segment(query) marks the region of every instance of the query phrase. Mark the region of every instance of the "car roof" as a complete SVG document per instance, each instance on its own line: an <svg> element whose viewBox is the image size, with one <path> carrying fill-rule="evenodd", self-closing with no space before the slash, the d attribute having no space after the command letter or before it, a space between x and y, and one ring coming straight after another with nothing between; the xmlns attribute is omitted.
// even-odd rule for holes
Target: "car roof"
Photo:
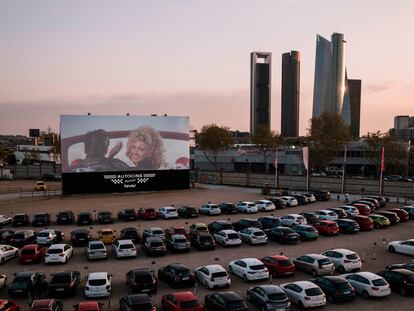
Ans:
<svg viewBox="0 0 414 311"><path fill-rule="evenodd" d="M151 271L147 268L137 268L130 271L132 272L132 273L140 275L151 274Z"/></svg>
<svg viewBox="0 0 414 311"><path fill-rule="evenodd" d="M122 240L118 240L116 241L120 244L133 244L132 240L128 239L124 239Z"/></svg>
<svg viewBox="0 0 414 311"><path fill-rule="evenodd" d="M227 234L234 233L238 233L234 230L228 229L224 230L220 230L219 232L223 232Z"/></svg>
<svg viewBox="0 0 414 311"><path fill-rule="evenodd" d="M321 212L332 213L332 211L327 209L322 209L317 211Z"/></svg>
<svg viewBox="0 0 414 311"><path fill-rule="evenodd" d="M34 249L38 247L38 245L36 244L27 244L29 245L25 245L21 248L24 249Z"/></svg>
<svg viewBox="0 0 414 311"><path fill-rule="evenodd" d="M242 261L243 261L247 264L249 265L254 264L262 264L262 263L259 259L255 258L242 258L244 259L238 259Z"/></svg>
<svg viewBox="0 0 414 311"><path fill-rule="evenodd" d="M284 292L279 286L273 285L262 285L258 286L255 286L262 289L267 293L284 293Z"/></svg>
<svg viewBox="0 0 414 311"><path fill-rule="evenodd" d="M273 258L277 260L285 260L289 259L289 257L282 255L270 255L272 256L267 256Z"/></svg>
<svg viewBox="0 0 414 311"><path fill-rule="evenodd" d="M43 230L42 230L38 233L53 233L57 232L53 229L45 229Z"/></svg>
<svg viewBox="0 0 414 311"><path fill-rule="evenodd" d="M56 249L63 248L67 245L69 244L65 244L61 243L62 244L53 244L48 248L51 249Z"/></svg>
<svg viewBox="0 0 414 311"><path fill-rule="evenodd" d="M161 237L157 236L149 236L151 237L147 237L146 240L149 242L159 241L163 242L163 239Z"/></svg>
<svg viewBox="0 0 414 311"><path fill-rule="evenodd" d="M216 264L212 264L212 265L201 266L196 269L203 268L203 267L205 268L211 272L214 273L214 272L218 272L227 271L220 265Z"/></svg>
<svg viewBox="0 0 414 311"><path fill-rule="evenodd" d="M32 308L37 307L35 308L42 307L46 307L50 306L52 302L55 299L36 299L38 300L34 300L32 304Z"/></svg>
<svg viewBox="0 0 414 311"><path fill-rule="evenodd" d="M356 253L356 252L346 249L342 248L338 248L336 249L331 249L328 251L333 251L338 252L342 254L352 254Z"/></svg>
<svg viewBox="0 0 414 311"><path fill-rule="evenodd" d="M343 283L344 281L347 282L343 277L339 276L321 276L323 277L319 277L321 278L329 280L335 283Z"/></svg>
<svg viewBox="0 0 414 311"><path fill-rule="evenodd" d="M195 300L198 298L192 293L193 292L188 291L184 292L177 292L172 294L180 301Z"/></svg>
<svg viewBox="0 0 414 311"><path fill-rule="evenodd" d="M247 229L253 232L262 232L262 230L258 228L254 227L248 227L244 229Z"/></svg>
<svg viewBox="0 0 414 311"><path fill-rule="evenodd" d="M130 302L134 304L143 303L152 303L150 297L149 298L148 294L133 294L131 295L125 296Z"/></svg>
<svg viewBox="0 0 414 311"><path fill-rule="evenodd" d="M92 272L94 273L89 273L88 279L90 280L91 279L101 279L105 278L106 280L108 273L109 272Z"/></svg>
<svg viewBox="0 0 414 311"><path fill-rule="evenodd" d="M159 227L151 227L147 228L147 230L152 231L159 230L163 231L163 229Z"/></svg>
<svg viewBox="0 0 414 311"><path fill-rule="evenodd" d="M225 292L221 292L219 293L227 302L232 301L238 301L242 298L239 295L232 291L227 291Z"/></svg>
<svg viewBox="0 0 414 311"><path fill-rule="evenodd" d="M103 242L99 240L92 240L94 241L89 241L88 244L103 244Z"/></svg>
<svg viewBox="0 0 414 311"><path fill-rule="evenodd" d="M171 234L171 239L175 240L176 239L186 239L185 235L181 234L173 234L172 236Z"/></svg>
<svg viewBox="0 0 414 311"><path fill-rule="evenodd" d="M169 264L166 266L171 267L177 270L189 270L189 268L183 264L181 263L173 263Z"/></svg>
<svg viewBox="0 0 414 311"><path fill-rule="evenodd" d="M317 285L309 281L295 281L297 282L293 282L284 284L281 285L295 284L302 288L303 289L308 289L318 287Z"/></svg>
<svg viewBox="0 0 414 311"><path fill-rule="evenodd" d="M16 276L24 276L22 277L27 276L31 276L36 272L30 271L26 271L22 272L18 272L17 271Z"/></svg>
<svg viewBox="0 0 414 311"><path fill-rule="evenodd" d="M357 272L353 274L355 274L361 276L370 280L382 278L383 277L379 276L378 275L371 272Z"/></svg>
<svg viewBox="0 0 414 311"><path fill-rule="evenodd" d="M299 214L288 214L283 216L288 216L299 217L303 218L303 216Z"/></svg>
<svg viewBox="0 0 414 311"><path fill-rule="evenodd" d="M394 269L391 271L396 272L397 272L404 275L409 276L414 276L414 272L410 270L401 268L399 269Z"/></svg>
<svg viewBox="0 0 414 311"><path fill-rule="evenodd" d="M315 259L323 259L327 258L326 256L319 254L309 253L311 254L306 254L302 256L307 256L311 257Z"/></svg>

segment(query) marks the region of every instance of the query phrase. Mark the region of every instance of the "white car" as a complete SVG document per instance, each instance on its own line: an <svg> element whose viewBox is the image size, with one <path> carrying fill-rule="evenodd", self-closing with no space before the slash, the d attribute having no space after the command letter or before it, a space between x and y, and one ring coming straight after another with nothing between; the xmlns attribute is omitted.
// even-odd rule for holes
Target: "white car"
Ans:
<svg viewBox="0 0 414 311"><path fill-rule="evenodd" d="M110 296L111 288L112 274L105 272L97 272L91 273L85 278L85 294L86 298L105 297Z"/></svg>
<svg viewBox="0 0 414 311"><path fill-rule="evenodd" d="M113 250L115 254L116 258L132 257L136 257L137 255L137 250L132 240L117 240L113 245Z"/></svg>
<svg viewBox="0 0 414 311"><path fill-rule="evenodd" d="M51 245L45 254L45 262L46 264L51 263L67 263L67 262L73 255L73 247L67 244L53 244L55 245Z"/></svg>
<svg viewBox="0 0 414 311"><path fill-rule="evenodd" d="M231 285L231 280L226 270L220 265L214 264L216 265L212 265L202 266L195 269L195 275L198 281L202 284L208 289L216 288L221 287L226 287Z"/></svg>
<svg viewBox="0 0 414 311"><path fill-rule="evenodd" d="M294 225L306 225L307 223L307 222L306 218L301 215L297 214L287 214L289 215L285 215L280 218L282 227L283 226L287 226L290 227Z"/></svg>
<svg viewBox="0 0 414 311"><path fill-rule="evenodd" d="M274 203L268 200L262 199L264 200L259 200L255 202L259 211L265 212L266 211L272 211L276 209Z"/></svg>
<svg viewBox="0 0 414 311"><path fill-rule="evenodd" d="M4 215L0 215L0 225L6 225L11 223L12 220L13 219Z"/></svg>
<svg viewBox="0 0 414 311"><path fill-rule="evenodd" d="M340 208L341 208L346 212L348 216L352 217L360 214L358 209L357 208L353 206L348 206L349 205L345 206L340 206Z"/></svg>
<svg viewBox="0 0 414 311"><path fill-rule="evenodd" d="M331 259L339 273L343 273L356 270L360 270L362 266L362 262L360 258L356 252L346 249L332 249L321 253L325 256Z"/></svg>
<svg viewBox="0 0 414 311"><path fill-rule="evenodd" d="M254 213L258 212L258 208L256 204L253 202L243 201L245 202L240 202L236 204L237 211L243 213Z"/></svg>
<svg viewBox="0 0 414 311"><path fill-rule="evenodd" d="M163 229L159 227L149 227L151 228L146 228L143 232L143 237L144 241L147 237L159 237L163 239L165 242L166 236L165 238L165 233Z"/></svg>
<svg viewBox="0 0 414 311"><path fill-rule="evenodd" d="M353 273L341 275L340 276L345 278L354 288L356 293L361 294L364 298L375 297L382 297L387 296L391 294L391 290L389 285L385 279L378 275L370 272L356 272L358 273Z"/></svg>
<svg viewBox="0 0 414 311"><path fill-rule="evenodd" d="M263 262L255 258L246 258L230 261L229 266L229 272L238 276L245 282L256 280L265 280L269 278L269 272L263 263Z"/></svg>
<svg viewBox="0 0 414 311"><path fill-rule="evenodd" d="M404 254L412 256L414 256L414 239L408 239L410 240L400 241L393 241L389 243L387 248L389 252L395 252Z"/></svg>
<svg viewBox="0 0 414 311"><path fill-rule="evenodd" d="M338 215L334 212L329 210L318 210L313 213L316 213L318 215L320 220L325 220L334 221L338 219Z"/></svg>
<svg viewBox="0 0 414 311"><path fill-rule="evenodd" d="M242 244L241 238L239 234L236 231L232 230L221 230L213 235L214 240L218 243L224 246L237 246Z"/></svg>
<svg viewBox="0 0 414 311"><path fill-rule="evenodd" d="M50 229L46 229L39 232L36 237L36 243L40 245L49 245L53 244L53 242L57 240L57 234L55 231L55 230Z"/></svg>
<svg viewBox="0 0 414 311"><path fill-rule="evenodd" d="M258 228L253 227L249 227L243 229L239 231L239 235L240 235L242 241L247 243L250 244L263 244L267 243L268 239L266 233L265 235L264 231Z"/></svg>
<svg viewBox="0 0 414 311"><path fill-rule="evenodd" d="M326 296L323 292L320 287L313 283L309 281L296 281L298 282L287 283L279 285L291 301L298 305L300 309L306 308L326 306Z"/></svg>
<svg viewBox="0 0 414 311"><path fill-rule="evenodd" d="M289 207L293 207L298 206L298 200L297 202L296 198L289 196L282 196L281 199L287 203L285 204Z"/></svg>
<svg viewBox="0 0 414 311"><path fill-rule="evenodd" d="M173 207L163 207L158 210L158 214L160 218L167 219L174 218L178 218L178 214L177 210Z"/></svg>
<svg viewBox="0 0 414 311"><path fill-rule="evenodd" d="M0 245L0 263L1 265L5 263L8 260L18 257L19 252L18 248L12 246L6 245Z"/></svg>
<svg viewBox="0 0 414 311"><path fill-rule="evenodd" d="M216 204L208 203L203 205L199 208L199 212L200 214L209 215L219 215L221 214L221 210L219 206Z"/></svg>

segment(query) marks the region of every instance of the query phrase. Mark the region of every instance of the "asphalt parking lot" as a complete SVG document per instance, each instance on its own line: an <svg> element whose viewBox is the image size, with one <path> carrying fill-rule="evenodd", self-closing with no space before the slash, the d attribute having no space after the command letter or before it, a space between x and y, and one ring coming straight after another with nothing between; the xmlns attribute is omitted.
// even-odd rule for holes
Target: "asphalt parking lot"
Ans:
<svg viewBox="0 0 414 311"><path fill-rule="evenodd" d="M180 262L193 269L202 265L217 263L228 269L228 264L231 260L248 257L260 257L282 253L287 256L293 257L308 253L318 253L331 248L346 248L356 251L364 261L362 270L376 272L384 269L386 265L412 260L409 256L388 253L385 248L388 241L413 238L414 230L414 221L409 221L389 228L350 235L341 234L334 237L320 237L317 241L305 242L295 245L282 245L270 240L267 245L251 246L245 244L236 248L223 248L218 244L215 251L198 251L193 248L189 254L171 254L161 257L147 257L140 253L136 259L117 260L112 253L107 260L88 262L85 257L83 248L75 248L75 256L65 265L47 265L43 263L28 265L21 265L15 259L2 266L0 272L7 275L9 284L13 278L13 273L23 271L41 271L46 273L49 281L51 273L64 270L78 270L83 276L91 272L111 272L114 276L112 285L113 289L110 310L118 310L118 298L131 293L125 282L125 274L133 268L146 267L156 271L161 267L170 263ZM97 195L73 197L29 198L14 200L0 201L0 214L9 215L16 213L25 213L32 215L38 212L48 212L54 221L57 212L70 209L75 213L82 211L112 211L116 217L117 211L124 208L153 207L157 209L172 204L176 207L187 205L199 206L209 201L216 203L225 202L236 202L242 200L254 200L264 198L258 189L249 189L226 187L214 189L200 187L186 190L117 195ZM296 213L343 205L342 202L332 200L328 202L320 202L308 205L247 216L243 214L212 216L202 216L192 219L163 220L128 222L116 222L111 225L93 225L90 230L95 238L100 228L111 228L117 230L117 235L123 227L134 225L142 232L146 227L155 226L166 228L171 225L180 225L188 228L192 223L199 222L209 223L213 221L222 219L234 221L246 217L256 218L268 214L279 216L290 213ZM394 292L390 297L366 300L358 296L352 303L336 304L327 304L324 310L376 310L380 308L384 310L413 310L414 297L402 297ZM233 275L230 289L245 297L247 288L253 284L265 284L271 281L247 284ZM162 295L181 290L173 289L160 280L157 294L152 297L154 303L159 304ZM308 280L311 276L298 271L293 277L272 280L274 285L295 280ZM70 310L75 302L84 300L83 291L79 289L77 297L64 299L64 310ZM194 290L200 299L204 302L204 295L214 292L201 286L182 290ZM59 226L54 224L49 227L63 230L68 240L70 230L78 226ZM27 309L28 299L17 299L22 309ZM7 289L3 289L0 295L3 300L8 298ZM103 300L107 306L109 300ZM250 304L249 309L255 310ZM374 242L376 246L374 255Z"/></svg>

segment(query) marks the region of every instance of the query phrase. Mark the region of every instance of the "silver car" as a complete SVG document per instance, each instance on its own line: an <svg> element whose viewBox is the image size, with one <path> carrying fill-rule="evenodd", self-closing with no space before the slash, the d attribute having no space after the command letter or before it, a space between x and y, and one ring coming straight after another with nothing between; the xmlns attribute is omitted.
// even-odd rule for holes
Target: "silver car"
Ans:
<svg viewBox="0 0 414 311"><path fill-rule="evenodd" d="M86 257L88 260L99 259L104 259L108 258L108 253L106 248L103 242L101 241L89 241L85 249L85 253Z"/></svg>
<svg viewBox="0 0 414 311"><path fill-rule="evenodd" d="M323 255L317 254L307 254L293 259L292 261L295 265L297 271L298 270L303 271L311 274L313 277L327 275L333 275L335 271L335 267L331 260L327 257Z"/></svg>

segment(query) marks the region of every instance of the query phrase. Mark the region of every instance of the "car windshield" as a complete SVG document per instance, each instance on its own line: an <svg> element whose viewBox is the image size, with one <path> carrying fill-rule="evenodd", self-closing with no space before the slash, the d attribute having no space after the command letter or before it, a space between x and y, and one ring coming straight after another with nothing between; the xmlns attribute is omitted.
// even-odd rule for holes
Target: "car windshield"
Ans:
<svg viewBox="0 0 414 311"><path fill-rule="evenodd" d="M270 293L267 295L270 300L283 300L287 298L286 294L284 293Z"/></svg>
<svg viewBox="0 0 414 311"><path fill-rule="evenodd" d="M261 270L265 269L265 266L263 264L259 264L257 265L253 265L249 267L252 271L253 270L258 271L256 270Z"/></svg>
<svg viewBox="0 0 414 311"><path fill-rule="evenodd" d="M285 234L290 234L295 233L292 229L288 228L281 228L280 230Z"/></svg>
<svg viewBox="0 0 414 311"><path fill-rule="evenodd" d="M19 220L23 220L25 217L25 215L16 215L15 214L14 219Z"/></svg>
<svg viewBox="0 0 414 311"><path fill-rule="evenodd" d="M355 253L351 254L346 255L346 258L352 260L354 260L359 259L358 255Z"/></svg>
<svg viewBox="0 0 414 311"><path fill-rule="evenodd" d="M228 235L228 239L239 239L239 235L236 233L229 233Z"/></svg>
<svg viewBox="0 0 414 311"><path fill-rule="evenodd" d="M105 249L105 246L103 244L97 243L93 243L92 245L91 243L89 248L92 250Z"/></svg>
<svg viewBox="0 0 414 311"><path fill-rule="evenodd" d="M328 227L335 228L333 227L337 227L337 224L335 223L330 223L332 224L328 224Z"/></svg>
<svg viewBox="0 0 414 311"><path fill-rule="evenodd" d="M106 284L107 282L107 280L105 279L92 279L94 280L89 280L89 285L92 286L101 286Z"/></svg>
<svg viewBox="0 0 414 311"><path fill-rule="evenodd" d="M42 214L35 214L34 217L36 219L41 219L46 218L46 215Z"/></svg>
<svg viewBox="0 0 414 311"><path fill-rule="evenodd" d="M122 244L121 246L120 244L120 249L134 249L134 245L132 244Z"/></svg>
<svg viewBox="0 0 414 311"><path fill-rule="evenodd" d="M220 271L222 272L218 272L212 273L212 277L215 278L219 278L226 277L228 276L226 272L224 271Z"/></svg>
<svg viewBox="0 0 414 311"><path fill-rule="evenodd" d="M261 231L256 231L258 232L253 232L253 235L256 236L265 236L265 233Z"/></svg>
<svg viewBox="0 0 414 311"><path fill-rule="evenodd" d="M22 255L28 255L35 254L35 250L33 249L23 249L21 252Z"/></svg>
<svg viewBox="0 0 414 311"><path fill-rule="evenodd" d="M71 282L71 278L69 274L57 274L59 275L54 275L52 278L51 283L59 284L60 283L69 283Z"/></svg>
<svg viewBox="0 0 414 311"><path fill-rule="evenodd" d="M378 279L376 279L372 281L372 284L375 286L383 286L387 285L387 282L382 278Z"/></svg>
<svg viewBox="0 0 414 311"><path fill-rule="evenodd" d="M151 247L159 247L164 246L163 242L159 241L154 241L150 243Z"/></svg>
<svg viewBox="0 0 414 311"><path fill-rule="evenodd" d="M49 235L49 232L41 232L36 236L39 237L49 237L50 233Z"/></svg>
<svg viewBox="0 0 414 311"><path fill-rule="evenodd" d="M212 237L210 236L199 236L199 240L204 242L208 241L212 241Z"/></svg>
<svg viewBox="0 0 414 311"><path fill-rule="evenodd" d="M316 288L310 288L305 290L305 292L307 296L318 296L323 294L323 293L319 287L314 287Z"/></svg>
<svg viewBox="0 0 414 311"><path fill-rule="evenodd" d="M53 249L50 249L46 252L49 254L59 254L63 252L63 249L51 248Z"/></svg>
<svg viewBox="0 0 414 311"><path fill-rule="evenodd" d="M280 260L279 263L280 266L289 266L293 265L292 261L290 259L286 259L284 260Z"/></svg>
<svg viewBox="0 0 414 311"><path fill-rule="evenodd" d="M16 233L18 234L14 234L13 237L15 239L24 239L25 237L26 236L22 233Z"/></svg>
<svg viewBox="0 0 414 311"><path fill-rule="evenodd" d="M188 301L184 301L180 302L180 307L183 308L194 308L200 306L200 303L196 300L190 300Z"/></svg>
<svg viewBox="0 0 414 311"><path fill-rule="evenodd" d="M140 282L146 283L148 282L152 282L153 280L152 276L151 276L150 272L146 273L137 273L134 275L135 279L135 281Z"/></svg>
<svg viewBox="0 0 414 311"><path fill-rule="evenodd" d="M31 276L29 275L27 276L17 276L14 278L14 282L19 283L27 283L31 282Z"/></svg>
<svg viewBox="0 0 414 311"><path fill-rule="evenodd" d="M157 235L162 235L165 233L161 230L154 230L153 229L152 234Z"/></svg>
<svg viewBox="0 0 414 311"><path fill-rule="evenodd" d="M135 237L137 236L137 232L135 231L126 231L124 235L127 237Z"/></svg>
<svg viewBox="0 0 414 311"><path fill-rule="evenodd" d="M185 239L180 239L182 238L178 239L175 239L174 242L177 243L185 243L188 241Z"/></svg>
<svg viewBox="0 0 414 311"><path fill-rule="evenodd" d="M324 259L319 259L318 262L319 265L326 265L331 264L331 261L327 258L322 258Z"/></svg>
<svg viewBox="0 0 414 311"><path fill-rule="evenodd" d="M352 288L348 282L344 282L340 283L336 283L335 285L335 289L345 291L352 289Z"/></svg>

